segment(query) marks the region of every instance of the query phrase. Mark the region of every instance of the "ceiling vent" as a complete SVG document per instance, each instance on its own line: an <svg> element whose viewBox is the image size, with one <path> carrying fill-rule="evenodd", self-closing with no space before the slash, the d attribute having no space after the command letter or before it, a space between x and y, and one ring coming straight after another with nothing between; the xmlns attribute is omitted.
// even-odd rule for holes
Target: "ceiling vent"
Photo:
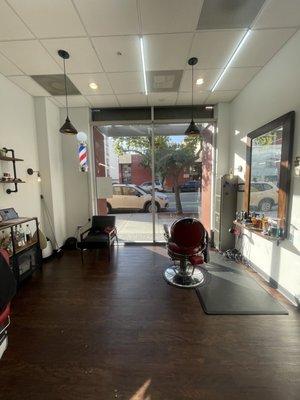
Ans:
<svg viewBox="0 0 300 400"><path fill-rule="evenodd" d="M266 0L204 0L197 28L198 30L217 29L232 29L249 28L251 24L259 12L265 1Z"/></svg>
<svg viewBox="0 0 300 400"><path fill-rule="evenodd" d="M147 71L147 84L149 92L175 92L179 90L179 86L182 78L183 70L163 70L161 71Z"/></svg>
<svg viewBox="0 0 300 400"><path fill-rule="evenodd" d="M62 74L54 74L50 75L34 75L30 77L35 81L53 96L65 96L64 75ZM71 81L68 77L66 78L67 82L67 89L68 95L79 95L81 94L74 84Z"/></svg>

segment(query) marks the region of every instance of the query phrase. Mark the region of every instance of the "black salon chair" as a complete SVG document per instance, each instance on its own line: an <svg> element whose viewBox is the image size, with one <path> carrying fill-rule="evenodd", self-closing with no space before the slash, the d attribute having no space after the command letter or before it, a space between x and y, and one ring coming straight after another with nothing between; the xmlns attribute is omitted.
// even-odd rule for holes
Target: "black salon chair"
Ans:
<svg viewBox="0 0 300 400"><path fill-rule="evenodd" d="M78 242L78 247L81 251L81 259L83 264L83 251L87 249L99 249L104 248L108 249L108 255L110 260L111 248L116 240L118 243L117 230L115 224L115 216L92 216L92 222L91 227L80 234L80 242Z"/></svg>

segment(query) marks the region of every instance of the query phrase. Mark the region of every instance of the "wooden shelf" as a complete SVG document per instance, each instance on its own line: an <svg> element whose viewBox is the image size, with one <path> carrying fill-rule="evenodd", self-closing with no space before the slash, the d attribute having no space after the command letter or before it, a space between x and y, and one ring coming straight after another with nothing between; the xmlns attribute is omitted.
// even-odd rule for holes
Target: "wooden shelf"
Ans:
<svg viewBox="0 0 300 400"><path fill-rule="evenodd" d="M11 180L0 180L0 183L4 184L8 184L21 183L26 183L25 181L19 180L9 179Z"/></svg>
<svg viewBox="0 0 300 400"><path fill-rule="evenodd" d="M14 226L18 225L31 221L37 220L37 218L35 217L29 218L21 217L19 218L0 223L0 230L3 229L10 228Z"/></svg>
<svg viewBox="0 0 300 400"><path fill-rule="evenodd" d="M5 161L24 161L23 159L11 157L0 155L0 160Z"/></svg>
<svg viewBox="0 0 300 400"><path fill-rule="evenodd" d="M284 238L280 238L274 237L267 235L263 234L262 231L260 231L255 228L254 228L249 224L250 225L245 225L237 221L233 221L234 225L238 226L238 227L246 229L255 234L269 241L276 242L278 243L279 242L284 240Z"/></svg>
<svg viewBox="0 0 300 400"><path fill-rule="evenodd" d="M17 254L23 251L28 249L38 243L37 242L35 239L35 241L31 241L27 243L23 246L16 248L15 253L16 254Z"/></svg>

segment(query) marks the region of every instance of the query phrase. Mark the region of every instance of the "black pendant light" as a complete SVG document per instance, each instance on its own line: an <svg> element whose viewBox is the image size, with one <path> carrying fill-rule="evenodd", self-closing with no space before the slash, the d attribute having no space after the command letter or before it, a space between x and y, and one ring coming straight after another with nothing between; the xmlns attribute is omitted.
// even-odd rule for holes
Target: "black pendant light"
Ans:
<svg viewBox="0 0 300 400"><path fill-rule="evenodd" d="M198 61L199 60L195 57L193 57L188 60L188 64L192 66L192 118L190 123L188 127L185 132L186 135L193 135L200 134L199 128L197 126L193 119L194 115L193 95L194 79L194 65L196 65Z"/></svg>
<svg viewBox="0 0 300 400"><path fill-rule="evenodd" d="M64 134L69 135L75 135L78 133L76 129L71 122L68 115L68 104L67 85L66 74L65 61L67 58L68 60L70 56L68 52L64 50L58 50L58 54L62 59L63 57L64 75L65 92L66 102L66 106L67 116L65 122L59 131Z"/></svg>

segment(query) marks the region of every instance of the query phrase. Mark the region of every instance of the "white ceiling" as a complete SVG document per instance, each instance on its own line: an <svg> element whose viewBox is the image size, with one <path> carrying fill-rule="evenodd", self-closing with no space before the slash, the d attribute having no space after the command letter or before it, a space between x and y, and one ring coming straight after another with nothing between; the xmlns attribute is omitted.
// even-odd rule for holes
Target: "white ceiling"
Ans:
<svg viewBox="0 0 300 400"><path fill-rule="evenodd" d="M117 107L155 105L182 105L191 103L191 72L186 60L192 56L200 58L195 70L194 79L203 78L205 83L200 86L195 85L194 99L197 104L206 104L232 100L300 27L300 0L267 0L261 11L253 23L252 31L245 44L226 73L216 91L212 93L211 89L245 33L243 29L196 30L202 6L204 0L21 0L0 0L0 72L17 85L33 96L51 96L28 75L53 74L62 73L62 61L57 54L57 50L61 48L68 50L71 56L67 63L67 71L69 77L83 96L70 96L70 106ZM184 70L181 83L178 92L149 93L146 97L144 90L139 39L140 34L144 36L144 44L146 69L150 71L171 70ZM60 107L64 107L64 98L52 96L51 100ZM89 89L90 82L97 82L98 90Z"/></svg>

